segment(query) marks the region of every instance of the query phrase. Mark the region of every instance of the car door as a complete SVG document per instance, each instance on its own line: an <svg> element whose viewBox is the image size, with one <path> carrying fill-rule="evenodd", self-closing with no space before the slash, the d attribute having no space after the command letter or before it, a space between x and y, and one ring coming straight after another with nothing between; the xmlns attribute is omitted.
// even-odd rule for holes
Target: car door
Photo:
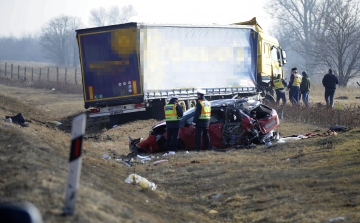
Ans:
<svg viewBox="0 0 360 223"><path fill-rule="evenodd" d="M196 146L196 136L195 129L192 125L194 113L194 109L192 109L185 112L184 115L180 121L179 138L184 144L185 148L186 149L194 149Z"/></svg>
<svg viewBox="0 0 360 223"><path fill-rule="evenodd" d="M219 149L222 148L222 130L224 118L224 110L223 112L222 108L212 108L210 122L209 129L210 145L211 149L212 147L213 146Z"/></svg>
<svg viewBox="0 0 360 223"><path fill-rule="evenodd" d="M210 146L211 147L213 146L217 148L221 148L222 132L222 127L224 118L222 117L224 112L220 111L220 109L218 108L212 108L212 109L209 128ZM179 139L184 142L185 146L185 149L192 149L196 148L196 132L192 125L194 112L182 118L181 123L181 127L179 131ZM201 147L203 148L203 141Z"/></svg>

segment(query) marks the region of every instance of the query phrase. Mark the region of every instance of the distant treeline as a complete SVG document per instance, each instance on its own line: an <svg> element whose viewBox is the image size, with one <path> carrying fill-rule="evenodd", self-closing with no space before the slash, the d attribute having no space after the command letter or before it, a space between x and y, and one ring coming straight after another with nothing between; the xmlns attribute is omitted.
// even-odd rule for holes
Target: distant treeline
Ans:
<svg viewBox="0 0 360 223"><path fill-rule="evenodd" d="M0 60L8 60L25 61L46 62L50 62L43 55L41 46L39 42L39 38L29 35L28 36L18 37L10 36L4 37L0 37Z"/></svg>

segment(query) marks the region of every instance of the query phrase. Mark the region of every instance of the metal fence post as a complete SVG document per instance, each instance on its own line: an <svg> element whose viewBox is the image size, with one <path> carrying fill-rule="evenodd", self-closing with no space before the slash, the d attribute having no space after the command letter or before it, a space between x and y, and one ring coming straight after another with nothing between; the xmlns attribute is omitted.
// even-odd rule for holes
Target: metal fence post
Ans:
<svg viewBox="0 0 360 223"><path fill-rule="evenodd" d="M49 69L48 67L47 74L47 82L49 82Z"/></svg>
<svg viewBox="0 0 360 223"><path fill-rule="evenodd" d="M41 73L42 75L41 71L41 67L40 69L39 78L39 82L41 79Z"/></svg>
<svg viewBox="0 0 360 223"><path fill-rule="evenodd" d="M5 76L7 76L7 63L5 63Z"/></svg>
<svg viewBox="0 0 360 223"><path fill-rule="evenodd" d="M13 64L11 64L11 79L13 76Z"/></svg>
<svg viewBox="0 0 360 223"><path fill-rule="evenodd" d="M57 84L59 81L59 74L58 67L56 68L57 72Z"/></svg>
<svg viewBox="0 0 360 223"><path fill-rule="evenodd" d="M19 73L20 65L18 65L18 79L21 79L19 77Z"/></svg>
<svg viewBox="0 0 360 223"><path fill-rule="evenodd" d="M67 82L67 68L65 68L65 85Z"/></svg>
<svg viewBox="0 0 360 223"><path fill-rule="evenodd" d="M79 85L77 83L77 68L75 68L75 85Z"/></svg>
<svg viewBox="0 0 360 223"><path fill-rule="evenodd" d="M32 74L31 81L33 81L33 66L32 69Z"/></svg>
<svg viewBox="0 0 360 223"><path fill-rule="evenodd" d="M24 72L24 80L26 80L26 67L25 65Z"/></svg>

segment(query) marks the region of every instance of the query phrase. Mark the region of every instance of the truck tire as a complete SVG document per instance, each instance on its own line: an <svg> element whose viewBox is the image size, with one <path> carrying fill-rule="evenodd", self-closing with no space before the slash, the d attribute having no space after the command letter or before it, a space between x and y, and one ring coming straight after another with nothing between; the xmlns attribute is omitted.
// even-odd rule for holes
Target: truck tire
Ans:
<svg viewBox="0 0 360 223"><path fill-rule="evenodd" d="M190 108L187 109L189 109L195 107L196 107L196 100L190 100Z"/></svg>
<svg viewBox="0 0 360 223"><path fill-rule="evenodd" d="M275 100L273 96L268 94L266 94L264 99L262 101L263 104L267 105L271 105L275 104L276 101Z"/></svg>
<svg viewBox="0 0 360 223"><path fill-rule="evenodd" d="M151 108L150 106L147 110L148 117L154 119L161 120L165 119L164 107L165 105L165 100L155 100L151 102Z"/></svg>
<svg viewBox="0 0 360 223"><path fill-rule="evenodd" d="M119 125L121 122L121 120L124 115L123 114L119 115L121 114L117 115L110 115L109 118L109 122L110 126Z"/></svg>
<svg viewBox="0 0 360 223"><path fill-rule="evenodd" d="M184 112L188 109L187 108L185 101L179 101L179 103L178 103L181 107L183 112Z"/></svg>

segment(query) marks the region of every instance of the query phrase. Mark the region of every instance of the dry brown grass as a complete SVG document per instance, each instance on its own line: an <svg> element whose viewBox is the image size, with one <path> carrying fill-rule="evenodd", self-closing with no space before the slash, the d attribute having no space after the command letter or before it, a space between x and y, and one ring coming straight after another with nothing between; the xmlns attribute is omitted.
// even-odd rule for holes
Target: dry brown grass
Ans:
<svg viewBox="0 0 360 223"><path fill-rule="evenodd" d="M262 146L248 150L233 150L223 153L213 151L187 154L183 151L171 156L155 158L150 162L144 164L136 163L132 169L112 159L103 161L102 154L108 154L117 157L128 153L127 136L146 137L154 120L131 121L116 128L110 128L106 123L106 118L87 121L87 138L84 142L82 174L75 215L71 217L61 216L65 194L65 189L70 141L70 120L77 114L84 111L81 95L69 95L47 90L17 88L0 85L0 116L14 115L21 111L26 119L31 120L30 127L22 128L16 125L5 127L5 121L0 120L0 173L0 200L27 200L34 203L42 213L45 222L326 222L335 217L345 217L346 222L360 222L360 194L358 187L360 180L360 149L359 129L355 128L349 132L327 137L320 137L281 144L274 144L268 147ZM289 116L282 120L278 130L284 135L302 134L316 130L325 131L328 126L320 127L311 123L296 122ZM157 184L156 191L144 191L123 181L131 173L136 173ZM46 121L55 119L65 123L61 128L50 126ZM153 166L152 162L161 159L168 159L167 163ZM219 214L212 215L207 212L215 209ZM217 198L212 196L221 195Z"/></svg>
<svg viewBox="0 0 360 223"><path fill-rule="evenodd" d="M335 93L334 102L336 106L339 104L342 106L353 106L351 107L357 106L355 107L360 106L360 99L355 98L360 96L360 87L356 85L357 86L343 87L338 87ZM309 100L312 104L316 104L319 103L325 104L324 93L325 90L323 86L319 84L313 84L311 88L309 96Z"/></svg>

